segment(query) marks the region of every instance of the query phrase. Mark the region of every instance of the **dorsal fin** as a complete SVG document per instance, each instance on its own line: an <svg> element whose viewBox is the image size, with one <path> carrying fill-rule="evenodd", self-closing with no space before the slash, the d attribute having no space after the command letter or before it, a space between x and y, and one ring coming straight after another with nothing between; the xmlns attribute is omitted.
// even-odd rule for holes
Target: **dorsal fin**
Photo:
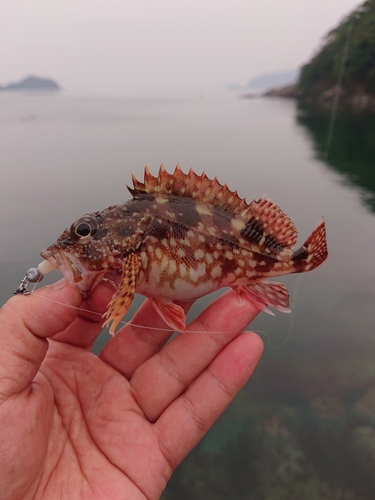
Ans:
<svg viewBox="0 0 375 500"><path fill-rule="evenodd" d="M248 207L246 201L238 196L237 191L233 192L229 190L227 184L221 186L216 177L212 180L208 178L204 171L200 176L195 173L192 167L186 175L181 169L179 163L176 167L173 174L169 174L165 169L163 163L159 170L158 176L154 177L145 166L144 182L138 181L132 174L133 188L128 188L133 197L140 197L138 196L145 193L154 194L171 194L190 198L203 203L207 203L214 207L218 207L224 211L228 211L235 215L239 214Z"/></svg>
<svg viewBox="0 0 375 500"><path fill-rule="evenodd" d="M239 197L237 191L231 192L227 185L220 184L216 177L211 181L203 171L202 175L197 175L192 168L186 175L177 164L173 174L168 173L162 163L156 178L151 174L146 165L144 176L144 182L139 182L132 173L133 188L128 188L133 197L137 198L146 193L150 194L165 195L170 194L190 198L202 203L207 203L229 213L245 222L244 232L246 237L256 232L258 241L264 235L267 240L288 249L296 244L297 232L293 223L287 215L275 204L270 199L262 198L249 204L245 200Z"/></svg>
<svg viewBox="0 0 375 500"><path fill-rule="evenodd" d="M262 197L258 200L253 200L241 214L242 218L247 221L246 225L243 231L244 235L251 236L251 232L256 233L257 239L261 239L263 235L266 240L276 245L280 245L284 248L290 248L294 247L297 241L298 234L293 222L280 208L280 207L267 198Z"/></svg>

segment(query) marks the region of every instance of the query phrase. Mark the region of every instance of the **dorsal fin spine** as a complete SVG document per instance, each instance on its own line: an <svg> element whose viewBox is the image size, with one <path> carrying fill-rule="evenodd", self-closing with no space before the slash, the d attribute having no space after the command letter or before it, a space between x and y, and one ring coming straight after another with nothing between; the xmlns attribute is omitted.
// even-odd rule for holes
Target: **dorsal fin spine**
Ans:
<svg viewBox="0 0 375 500"><path fill-rule="evenodd" d="M240 198L237 191L231 191L227 184L221 185L216 177L211 180L204 171L200 176L196 174L192 167L186 175L181 169L180 164L176 165L173 174L168 173L162 163L156 178L151 174L147 166L145 167L143 184L132 175L134 189L129 189L133 197L139 197L143 194L172 195L190 198L201 203L207 203L224 211L229 212L235 217L239 218L247 224L249 235L252 230L252 220L256 223L259 230L285 248L294 246L297 238L297 232L292 222L281 209L268 198L263 197L248 204L245 199Z"/></svg>

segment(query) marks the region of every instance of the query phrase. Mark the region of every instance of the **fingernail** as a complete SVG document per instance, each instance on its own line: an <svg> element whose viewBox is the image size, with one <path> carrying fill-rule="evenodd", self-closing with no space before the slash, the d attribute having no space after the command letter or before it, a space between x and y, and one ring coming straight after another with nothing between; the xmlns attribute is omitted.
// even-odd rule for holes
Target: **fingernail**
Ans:
<svg viewBox="0 0 375 500"><path fill-rule="evenodd" d="M58 281L52 284L53 289L55 290L59 290L68 285L68 283L65 278L63 278Z"/></svg>
<svg viewBox="0 0 375 500"><path fill-rule="evenodd" d="M111 280L107 278L105 278L101 281L100 285L103 286L105 286L105 288L109 289L113 291L113 290L117 290L118 286L117 287L116 283Z"/></svg>

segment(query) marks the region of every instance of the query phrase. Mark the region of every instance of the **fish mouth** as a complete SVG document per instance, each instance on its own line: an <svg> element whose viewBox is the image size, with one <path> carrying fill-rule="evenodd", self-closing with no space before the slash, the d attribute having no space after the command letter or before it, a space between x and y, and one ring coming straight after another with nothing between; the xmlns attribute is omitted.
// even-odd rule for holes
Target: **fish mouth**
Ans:
<svg viewBox="0 0 375 500"><path fill-rule="evenodd" d="M92 291L103 278L106 272L101 270L97 271L90 270L89 265L82 259L80 259L71 254L59 249L53 249L49 248L41 252L41 256L60 271L68 282L77 286L83 296L87 298L88 292Z"/></svg>

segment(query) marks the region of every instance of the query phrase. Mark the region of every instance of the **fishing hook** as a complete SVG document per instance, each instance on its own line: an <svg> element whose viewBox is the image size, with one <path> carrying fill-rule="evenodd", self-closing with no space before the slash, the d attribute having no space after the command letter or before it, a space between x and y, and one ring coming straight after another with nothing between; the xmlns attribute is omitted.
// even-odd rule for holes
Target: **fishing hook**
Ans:
<svg viewBox="0 0 375 500"><path fill-rule="evenodd" d="M28 295L31 293L27 288L30 283L37 283L41 281L42 280L44 276L38 268L37 267L35 268L31 268L26 272L26 276L22 279L18 288L12 293L15 295Z"/></svg>

